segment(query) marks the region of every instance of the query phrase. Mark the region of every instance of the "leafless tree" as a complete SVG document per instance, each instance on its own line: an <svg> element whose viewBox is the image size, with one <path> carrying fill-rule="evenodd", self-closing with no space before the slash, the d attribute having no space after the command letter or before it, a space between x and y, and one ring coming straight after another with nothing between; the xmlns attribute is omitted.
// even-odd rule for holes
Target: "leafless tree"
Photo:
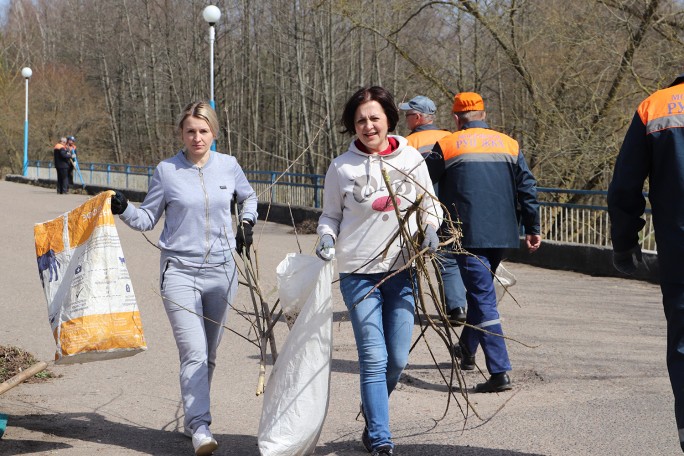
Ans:
<svg viewBox="0 0 684 456"><path fill-rule="evenodd" d="M421 93L438 101L438 125L453 129L450 109L453 93L474 89L485 97L490 125L517 138L541 185L590 189L604 188L625 129L640 98L670 82L681 69L684 60L682 3L674 0L582 0L574 2L517 0L393 1L390 6L368 0L218 0L223 15L217 26L215 82L216 104L222 127L218 149L236 155L247 169L324 173L331 158L344 150L349 139L339 133L342 102L360 85L381 84L391 89L399 102ZM84 0L10 0L0 27L0 100L10 108L0 113L0 137L6 145L6 154L0 155L0 165L18 170L22 145L22 66L32 66L30 156L47 160L56 136L77 133L84 160L152 165L181 146L173 125L186 102L209 97L208 26L200 17L207 0L114 0L99 2Z"/></svg>

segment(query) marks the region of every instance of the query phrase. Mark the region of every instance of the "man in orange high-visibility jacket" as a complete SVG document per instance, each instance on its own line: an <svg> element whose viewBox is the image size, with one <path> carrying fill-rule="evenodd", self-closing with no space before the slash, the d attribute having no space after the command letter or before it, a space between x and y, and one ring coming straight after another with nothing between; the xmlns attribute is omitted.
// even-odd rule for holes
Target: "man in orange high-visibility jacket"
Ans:
<svg viewBox="0 0 684 456"><path fill-rule="evenodd" d="M431 99L425 96L419 95L404 103L399 103L398 108L405 112L406 127L413 132L407 136L408 144L416 149L425 157L430 153L438 140L452 133L447 130L438 129L434 123L436 111L436 105ZM466 318L466 296L462 278L457 264L453 262L446 267L441 267L439 278L444 289L445 309L451 325L462 325ZM438 185L434 184L435 195L438 195Z"/></svg>
<svg viewBox="0 0 684 456"><path fill-rule="evenodd" d="M71 154L67 146L67 137L62 137L59 142L54 146L53 153L53 160L57 173L57 192L60 194L67 194L69 187L68 172L71 158Z"/></svg>
<svg viewBox="0 0 684 456"><path fill-rule="evenodd" d="M519 247L519 220L524 225L526 246L531 253L541 245L539 208L535 181L515 140L504 134L491 130L485 121L486 115L481 95L471 92L456 94L452 110L457 128L456 132L439 140L426 160L433 182L439 182L439 200L448 210L453 221L459 221L463 236L460 243L471 255L451 253L449 261L457 261L467 292L467 324L462 331L459 343L453 347L454 354L461 359L461 368L467 370L475 369L475 352L481 344L487 368L491 375L487 382L476 385L475 392L497 392L511 389L511 382L507 373L511 368L498 311L493 275L506 249Z"/></svg>
<svg viewBox="0 0 684 456"><path fill-rule="evenodd" d="M684 452L684 269L682 265L684 252L684 73L676 78L670 87L655 92L639 105L626 134L616 162L613 177L608 190L608 208L611 221L611 231L614 254L613 261L615 268L626 274L634 274L642 260L639 233L645 224L643 217L646 203L643 193L644 183L647 177L649 181L649 194L658 253L659 274L663 305L667 324L667 365L674 398L676 423L678 428L680 445Z"/></svg>
<svg viewBox="0 0 684 456"><path fill-rule="evenodd" d="M412 132L406 137L408 144L418 150L424 156L429 154L437 141L445 136L452 134L447 130L438 129L434 123L436 111L436 105L430 98L418 95L405 103L399 103L398 108L405 112L406 127Z"/></svg>

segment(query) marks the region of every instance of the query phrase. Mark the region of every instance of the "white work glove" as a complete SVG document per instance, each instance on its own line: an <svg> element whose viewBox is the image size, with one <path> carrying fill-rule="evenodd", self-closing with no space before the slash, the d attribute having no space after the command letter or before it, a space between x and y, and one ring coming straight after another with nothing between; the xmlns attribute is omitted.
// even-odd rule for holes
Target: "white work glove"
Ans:
<svg viewBox="0 0 684 456"><path fill-rule="evenodd" d="M433 226L428 224L424 231L424 239L421 245L421 250L428 249L426 253L432 254L436 252L438 248L439 244L439 239L435 229Z"/></svg>
<svg viewBox="0 0 684 456"><path fill-rule="evenodd" d="M335 251L334 246L335 242L332 236L328 234L326 234L321 237L317 247L316 248L316 255L321 259L325 261L331 261L335 255Z"/></svg>

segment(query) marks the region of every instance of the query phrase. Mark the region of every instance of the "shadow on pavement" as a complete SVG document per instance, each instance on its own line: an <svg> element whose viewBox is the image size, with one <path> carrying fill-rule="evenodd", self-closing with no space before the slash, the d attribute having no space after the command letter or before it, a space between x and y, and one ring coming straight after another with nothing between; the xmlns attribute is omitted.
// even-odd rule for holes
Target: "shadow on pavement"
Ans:
<svg viewBox="0 0 684 456"><path fill-rule="evenodd" d="M95 454L98 450L97 445L116 446L145 454L161 456L189 455L192 451L190 439L180 433L144 428L123 423L113 422L96 413L86 414L32 415L11 417L12 427L18 427L63 439L75 440L71 443L57 442L41 442L33 440L22 440L2 439L2 455L11 456L33 454L40 454L88 445ZM458 454L460 456L542 456L538 454L460 445L428 444L401 444L397 448L402 456L433 456ZM214 434L220 445L214 455L258 456L257 439L255 435ZM360 446L359 441L354 439L329 443L317 446L316 455L356 455L367 454ZM77 442L91 442L82 444Z"/></svg>
<svg viewBox="0 0 684 456"><path fill-rule="evenodd" d="M460 445L426 444L403 444L397 445L396 452L402 456L451 456L455 455L464 456L544 456L543 454L511 451L512 450L489 449L477 447ZM359 441L353 441L351 442L335 442L317 446L315 455L354 455L369 454L360 447Z"/></svg>
<svg viewBox="0 0 684 456"><path fill-rule="evenodd" d="M63 439L85 442L92 442L87 444L76 442L65 443L61 442L39 442L31 440L11 440L11 430L10 428L0 444L0 453L7 456L37 454L88 445L95 454L98 450L97 445L115 446L149 455L164 456L187 455L192 453L192 444L190 439L181 433L145 428L133 425L111 421L97 413L37 415L10 416L11 427L18 427ZM214 434L220 446L215 455L259 455L256 435Z"/></svg>
<svg viewBox="0 0 684 456"><path fill-rule="evenodd" d="M72 448L72 446L64 443L56 442L48 442L32 440L13 440L5 438L4 437L0 443L0 448L2 448L2 454L8 456L37 454L42 454Z"/></svg>

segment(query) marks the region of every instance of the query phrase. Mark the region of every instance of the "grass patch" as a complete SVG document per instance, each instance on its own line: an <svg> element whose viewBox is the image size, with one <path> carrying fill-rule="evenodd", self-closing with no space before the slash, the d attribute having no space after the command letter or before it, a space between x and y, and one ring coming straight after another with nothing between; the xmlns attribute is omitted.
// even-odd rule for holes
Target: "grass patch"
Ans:
<svg viewBox="0 0 684 456"><path fill-rule="evenodd" d="M40 361L33 356L33 355L17 347L7 346L0 345L0 383L5 381ZM47 368L24 382L28 383L35 383L56 377L57 376L48 370Z"/></svg>
<svg viewBox="0 0 684 456"><path fill-rule="evenodd" d="M315 234L317 231L318 220L309 220L307 219L296 225L296 230L297 234ZM294 233L296 231L291 229L290 233Z"/></svg>

